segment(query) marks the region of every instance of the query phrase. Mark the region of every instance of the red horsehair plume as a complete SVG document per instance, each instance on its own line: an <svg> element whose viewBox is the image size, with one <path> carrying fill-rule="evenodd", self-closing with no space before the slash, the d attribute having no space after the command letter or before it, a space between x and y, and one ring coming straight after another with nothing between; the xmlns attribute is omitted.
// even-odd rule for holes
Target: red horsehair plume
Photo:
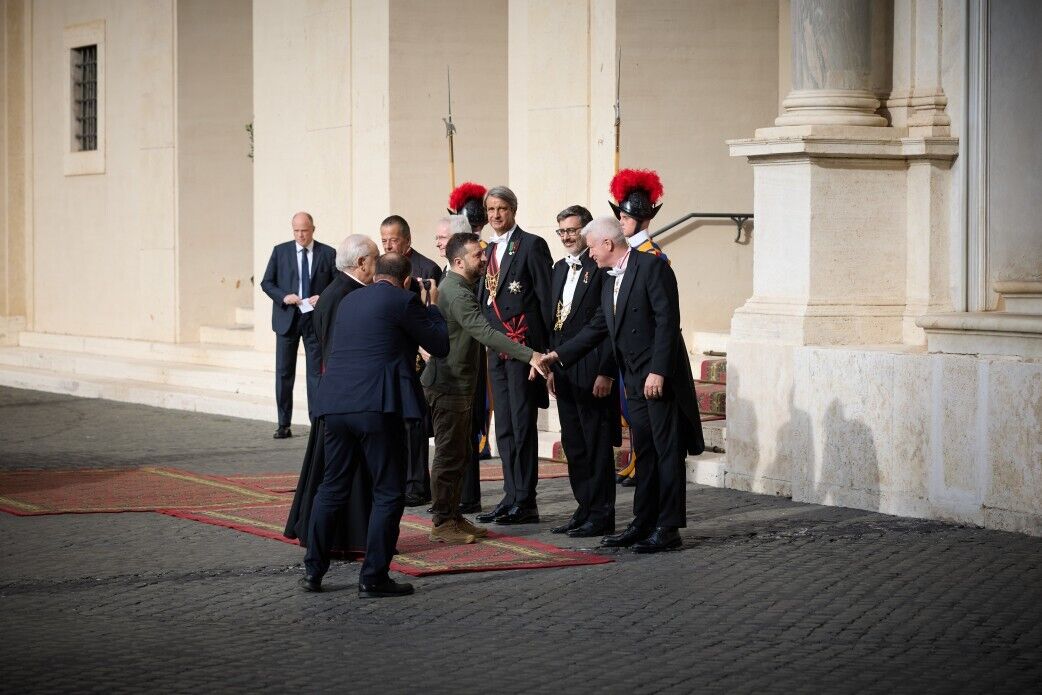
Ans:
<svg viewBox="0 0 1042 695"><path fill-rule="evenodd" d="M449 209L457 212L461 211L464 204L470 199L475 198L482 201L487 191L484 186L471 182L464 182L458 186L451 192L448 203Z"/></svg>
<svg viewBox="0 0 1042 695"><path fill-rule="evenodd" d="M663 194L663 186L657 173L651 170L641 169L622 169L613 178L610 185L610 193L615 200L621 202L633 189L641 189L647 191L651 205L655 205Z"/></svg>

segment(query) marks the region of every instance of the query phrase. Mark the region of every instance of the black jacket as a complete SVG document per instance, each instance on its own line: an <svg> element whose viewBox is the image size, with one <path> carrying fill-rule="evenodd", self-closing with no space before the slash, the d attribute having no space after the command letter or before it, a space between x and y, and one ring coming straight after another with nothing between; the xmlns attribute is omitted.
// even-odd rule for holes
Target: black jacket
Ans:
<svg viewBox="0 0 1042 695"><path fill-rule="evenodd" d="M296 306L283 304L283 300L287 295L299 293L299 274L297 260L296 241L291 241L279 244L274 247L261 281L261 289L273 300L272 317L272 328L278 335L287 335L294 324L294 320L299 310ZM336 250L315 240L309 263L311 267L311 295L319 295L332 281L335 270Z"/></svg>

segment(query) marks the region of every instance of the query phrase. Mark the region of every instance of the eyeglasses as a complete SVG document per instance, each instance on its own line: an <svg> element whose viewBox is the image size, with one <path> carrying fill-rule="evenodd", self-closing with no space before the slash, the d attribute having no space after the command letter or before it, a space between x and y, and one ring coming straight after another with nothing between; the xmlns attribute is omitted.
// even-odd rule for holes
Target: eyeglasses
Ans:
<svg viewBox="0 0 1042 695"><path fill-rule="evenodd" d="M562 238L569 236L576 236L582 233L582 228L565 228L555 230L557 235Z"/></svg>

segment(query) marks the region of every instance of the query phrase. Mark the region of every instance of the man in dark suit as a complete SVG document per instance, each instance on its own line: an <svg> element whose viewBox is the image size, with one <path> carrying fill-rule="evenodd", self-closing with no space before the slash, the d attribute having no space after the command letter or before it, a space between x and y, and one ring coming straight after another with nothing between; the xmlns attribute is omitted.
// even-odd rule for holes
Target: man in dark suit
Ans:
<svg viewBox="0 0 1042 695"><path fill-rule="evenodd" d="M304 341L307 369L307 388L309 412L313 418L313 400L320 374L321 347L315 331L311 314L321 293L333 278L335 259L334 248L313 240L315 228L312 216L305 212L299 212L292 217L294 241L275 245L261 281L261 289L273 300L272 327L276 335L276 394L278 426L273 438L280 439L290 437L297 352L300 341Z"/></svg>
<svg viewBox="0 0 1042 695"><path fill-rule="evenodd" d="M408 470L406 480L405 506L409 507L425 505L431 501L431 480L429 466L429 416L414 423L407 423ZM385 253L398 253L409 259L412 265L412 275L415 280L433 280L435 285L440 284L443 274L442 269L432 260L412 248L410 226L404 218L398 215L391 215L382 222L380 228L381 241ZM423 361L417 359L417 372L422 371Z"/></svg>
<svg viewBox="0 0 1042 695"><path fill-rule="evenodd" d="M324 416L326 468L315 498L309 526L309 544L305 559L306 575L299 581L306 590L318 592L328 567L336 520L350 496L355 466L367 465L373 482L373 502L364 560L359 577L359 595L365 597L397 596L412 593L412 585L393 581L387 574L398 537L403 504L406 461L404 421L420 419L424 412L424 399L415 370L415 356L419 346L435 357L444 357L450 352L446 323L437 307L423 304L437 298L437 288L422 291L422 299L406 288L411 268L408 259L398 254L386 254L377 261L374 283L349 294L341 303L334 322L333 345L316 398L315 416Z"/></svg>
<svg viewBox="0 0 1042 695"><path fill-rule="evenodd" d="M376 244L367 236L357 234L346 237L338 248L335 265L338 272L332 282L321 292L318 305L313 313L313 323L321 345L321 362L323 366L327 362L332 343L332 329L336 310L344 297L352 291L371 283L375 269L375 263L380 254Z"/></svg>
<svg viewBox="0 0 1042 695"><path fill-rule="evenodd" d="M540 237L526 232L516 225L517 197L508 187L498 186L487 191L484 199L486 212L492 233L486 253L487 267L478 290L479 304L492 327L509 338L538 352L544 352L548 348L547 321L543 299L549 296L552 261L547 243ZM546 384L540 379L529 381L529 365L489 350L488 359L488 377L492 385L496 437L504 473L504 496L490 512L478 516L478 521L505 524L535 523L539 520L536 498L538 475L538 435L536 426L538 409L548 407Z"/></svg>
<svg viewBox="0 0 1042 695"><path fill-rule="evenodd" d="M572 339L557 347L547 358L566 366L573 365L609 337L622 370L630 416L631 435L638 468L633 520L623 532L602 538L602 544L609 547L630 547L639 552L655 552L679 548L682 542L677 529L686 526L686 455L702 453L704 443L688 355L680 331L679 300L676 279L671 267L655 256L630 250L617 219L606 217L596 219L585 229L590 254L599 267L609 269L610 280L603 284L600 307L589 323Z"/></svg>
<svg viewBox="0 0 1042 695"><path fill-rule="evenodd" d="M565 533L571 537L590 537L611 534L615 531L614 445L621 444L619 395L614 383L619 371L610 344L606 339L599 347L566 368L558 366L554 369L551 389L556 397L561 428L561 439L568 466L569 479L577 507L571 518L564 524L551 529L552 533ZM606 274L590 257L582 231L592 220L592 214L584 207L575 204L559 213L557 234L568 255L553 267L551 304L546 313L552 322L549 328L552 347L557 347L576 335L594 316L601 302L601 289Z"/></svg>

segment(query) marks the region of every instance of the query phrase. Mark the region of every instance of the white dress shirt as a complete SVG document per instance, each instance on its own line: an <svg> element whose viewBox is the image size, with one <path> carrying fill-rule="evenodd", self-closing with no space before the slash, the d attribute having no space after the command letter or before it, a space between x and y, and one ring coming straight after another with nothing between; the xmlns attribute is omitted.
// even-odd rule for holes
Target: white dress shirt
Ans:
<svg viewBox="0 0 1042 695"><path fill-rule="evenodd" d="M302 264L303 258L302 251L305 248L298 243L296 245L296 251L298 275L298 296L302 299L307 298L303 296L302 271ZM308 251L309 275L309 279L313 279L315 266L313 248L314 250L314 243L313 241L306 247Z"/></svg>
<svg viewBox="0 0 1042 695"><path fill-rule="evenodd" d="M513 233L517 228L516 223L512 228L503 234L498 236L492 233L489 242L496 245L495 251L497 264L497 267L501 267L503 256L508 246Z"/></svg>

